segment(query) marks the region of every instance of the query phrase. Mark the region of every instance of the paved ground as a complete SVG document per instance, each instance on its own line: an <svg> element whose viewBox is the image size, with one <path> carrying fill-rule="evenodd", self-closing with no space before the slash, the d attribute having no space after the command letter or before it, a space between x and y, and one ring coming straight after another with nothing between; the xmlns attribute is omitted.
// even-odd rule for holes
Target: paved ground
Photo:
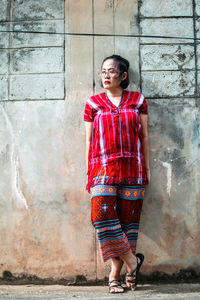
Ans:
<svg viewBox="0 0 200 300"><path fill-rule="evenodd" d="M138 285L136 292L127 291L123 294L114 295L108 293L108 288L105 286L88 286L84 287L55 285L22 285L18 286L4 285L0 285L0 300L5 299L17 299L21 300L26 299L33 300L37 299L52 300L65 300L67 299L72 300L81 299L79 300L94 299L102 300L113 299L131 299L154 300L169 300L167 299L176 300L182 299L189 300L200 300L200 284L194 284L154 285Z"/></svg>

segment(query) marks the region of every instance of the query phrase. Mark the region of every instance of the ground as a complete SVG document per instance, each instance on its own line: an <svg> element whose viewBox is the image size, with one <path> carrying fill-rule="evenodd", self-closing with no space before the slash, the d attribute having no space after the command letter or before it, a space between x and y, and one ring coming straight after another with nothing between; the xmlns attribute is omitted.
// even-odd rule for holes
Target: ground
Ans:
<svg viewBox="0 0 200 300"><path fill-rule="evenodd" d="M71 300L78 299L82 300L91 299L107 300L108 299L133 299L134 295L134 299L151 300L163 299L166 300L170 299L177 300L181 299L194 300L200 299L200 284L197 283L193 284L172 284L174 285L165 284L151 285L153 284L138 285L136 292L127 291L123 294L114 295L108 293L108 286L73 286L51 285L0 285L0 300L7 299L16 299L20 300L25 299L33 300L35 299L62 300L66 299Z"/></svg>

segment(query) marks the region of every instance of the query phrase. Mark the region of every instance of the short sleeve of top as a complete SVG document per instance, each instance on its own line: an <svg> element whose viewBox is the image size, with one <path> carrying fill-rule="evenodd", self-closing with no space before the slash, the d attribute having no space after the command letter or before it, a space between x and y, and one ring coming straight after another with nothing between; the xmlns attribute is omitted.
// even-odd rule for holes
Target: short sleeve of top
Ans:
<svg viewBox="0 0 200 300"><path fill-rule="evenodd" d="M148 106L147 102L145 98L143 98L143 100L140 106L140 103L138 109L140 114L148 114Z"/></svg>
<svg viewBox="0 0 200 300"><path fill-rule="evenodd" d="M85 106L84 115L84 121L93 122L94 120L95 115L96 111L94 106L94 102L89 98L86 102ZM148 114L148 105L146 100L142 94L139 95L141 95L140 99L137 104L137 107L140 114Z"/></svg>
<svg viewBox="0 0 200 300"><path fill-rule="evenodd" d="M93 122L94 118L94 112L92 106L90 102L90 98L89 98L86 103L85 105L84 116L84 121Z"/></svg>

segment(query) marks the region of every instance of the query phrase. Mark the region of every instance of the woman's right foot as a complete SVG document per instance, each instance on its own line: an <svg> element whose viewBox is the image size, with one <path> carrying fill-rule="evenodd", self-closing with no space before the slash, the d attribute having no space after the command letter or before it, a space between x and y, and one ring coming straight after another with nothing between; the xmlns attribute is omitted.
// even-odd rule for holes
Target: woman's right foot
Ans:
<svg viewBox="0 0 200 300"><path fill-rule="evenodd" d="M114 280L109 281L109 292L112 293L122 293L124 292L124 288L121 286L121 282L118 280L112 279Z"/></svg>

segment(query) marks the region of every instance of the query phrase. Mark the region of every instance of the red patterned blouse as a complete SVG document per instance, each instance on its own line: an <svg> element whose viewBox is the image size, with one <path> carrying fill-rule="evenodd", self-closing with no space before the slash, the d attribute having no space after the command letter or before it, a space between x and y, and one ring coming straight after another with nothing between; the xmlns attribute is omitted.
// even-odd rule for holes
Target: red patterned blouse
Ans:
<svg viewBox="0 0 200 300"><path fill-rule="evenodd" d="M138 92L124 90L122 96L119 106L115 106L108 98L105 92L91 97L86 102L84 114L84 121L93 122L92 133L88 156L88 180L86 188L90 193L90 187L98 183L105 184L116 184L120 182L131 184L137 184L148 185L143 155L142 140L143 136L140 118L140 114L148 114L148 108L147 103L143 95Z"/></svg>

